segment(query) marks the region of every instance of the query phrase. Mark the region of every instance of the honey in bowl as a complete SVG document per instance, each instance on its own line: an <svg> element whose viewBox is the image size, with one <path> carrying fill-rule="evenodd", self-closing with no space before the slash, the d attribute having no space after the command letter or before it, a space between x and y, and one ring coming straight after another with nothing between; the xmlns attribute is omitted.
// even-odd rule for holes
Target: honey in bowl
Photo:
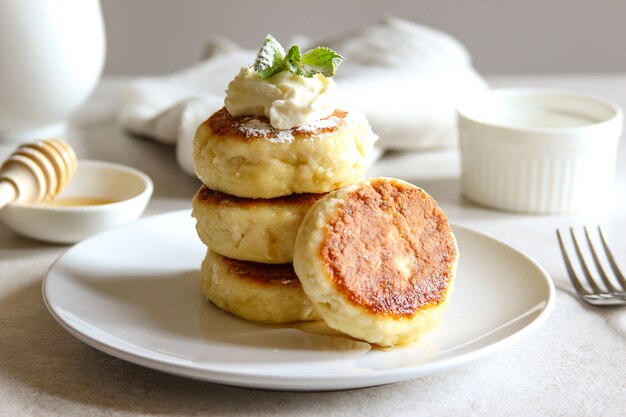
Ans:
<svg viewBox="0 0 626 417"><path fill-rule="evenodd" d="M46 206L61 207L93 206L100 205L115 203L116 201L112 199L97 197L62 197L44 203Z"/></svg>

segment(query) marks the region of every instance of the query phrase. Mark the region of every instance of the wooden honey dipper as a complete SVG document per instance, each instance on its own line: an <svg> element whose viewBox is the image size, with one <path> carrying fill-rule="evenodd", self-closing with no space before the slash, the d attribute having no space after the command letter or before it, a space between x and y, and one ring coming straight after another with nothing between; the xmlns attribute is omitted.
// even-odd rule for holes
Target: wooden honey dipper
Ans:
<svg viewBox="0 0 626 417"><path fill-rule="evenodd" d="M60 139L48 139L22 145L0 166L0 209L6 205L14 202L33 203L52 200L69 182L77 167L77 160L75 152L69 144Z"/></svg>

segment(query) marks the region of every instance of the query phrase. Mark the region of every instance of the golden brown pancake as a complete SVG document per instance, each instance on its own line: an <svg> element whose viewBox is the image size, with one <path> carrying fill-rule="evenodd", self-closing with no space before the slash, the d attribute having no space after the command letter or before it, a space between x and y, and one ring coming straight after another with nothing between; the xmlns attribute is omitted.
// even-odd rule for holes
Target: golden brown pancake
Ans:
<svg viewBox="0 0 626 417"><path fill-rule="evenodd" d="M362 176L367 168L369 154L377 137L372 131L365 117L356 110L337 110L331 116L306 125L284 130L278 130L272 127L267 118L256 116L231 116L224 107L215 113L198 127L194 140L194 166L199 179L211 189L246 198L273 198L296 193L325 193L350 184Z"/></svg>
<svg viewBox="0 0 626 417"><path fill-rule="evenodd" d="M196 219L196 229L201 240L212 250L220 254L234 259L276 264L292 262L297 230L306 212L323 194L297 194L271 199L251 199L233 196L214 190L202 185L192 200L193 214Z"/></svg>
<svg viewBox="0 0 626 417"><path fill-rule="evenodd" d="M455 239L446 217L433 198L421 189L401 180L379 178L363 180L349 187L329 194L317 202L305 216L297 236L294 257L294 266L305 291L329 326L371 343L387 346L412 342L435 325L446 306L455 274L458 255Z"/></svg>
<svg viewBox="0 0 626 417"><path fill-rule="evenodd" d="M230 259L208 250L201 268L202 286L202 292L206 298L220 308L241 318L253 321L273 324L301 321L319 320L319 316L306 296L291 264L271 265Z"/></svg>

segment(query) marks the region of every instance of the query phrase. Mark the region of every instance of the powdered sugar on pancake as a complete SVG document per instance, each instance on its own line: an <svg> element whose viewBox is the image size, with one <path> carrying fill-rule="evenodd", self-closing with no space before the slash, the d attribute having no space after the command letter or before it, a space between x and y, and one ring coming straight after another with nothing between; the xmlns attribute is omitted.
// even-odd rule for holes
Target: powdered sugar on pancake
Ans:
<svg viewBox="0 0 626 417"><path fill-rule="evenodd" d="M288 143L293 141L298 133L309 134L322 133L326 130L331 130L337 126L341 121L350 121L351 112L342 117L338 117L334 115L300 126L290 129L279 130L272 127L267 119L255 117L246 118L238 124L237 129L247 137L255 137L262 138L273 143Z"/></svg>
<svg viewBox="0 0 626 417"><path fill-rule="evenodd" d="M285 130L279 130L272 127L268 121L255 118L251 118L237 127L247 137L261 137L266 139L267 141L275 143L287 143L294 140L294 136L291 129Z"/></svg>
<svg viewBox="0 0 626 417"><path fill-rule="evenodd" d="M311 133L315 132L321 129L327 128L331 128L335 127L338 123L340 119L335 116L330 116L330 117L323 119L318 120L314 122L295 128L296 131Z"/></svg>

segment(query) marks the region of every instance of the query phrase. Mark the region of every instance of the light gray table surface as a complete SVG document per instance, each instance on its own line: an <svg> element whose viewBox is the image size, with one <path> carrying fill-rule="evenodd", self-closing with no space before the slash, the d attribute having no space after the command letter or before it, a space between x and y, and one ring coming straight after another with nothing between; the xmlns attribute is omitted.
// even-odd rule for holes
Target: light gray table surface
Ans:
<svg viewBox="0 0 626 417"><path fill-rule="evenodd" d="M550 319L538 331L513 346L479 361L420 379L380 387L324 393L271 392L230 387L173 376L119 360L82 343L64 331L48 313L41 296L41 283L50 265L69 247L38 242L16 235L0 223L0 416L100 416L179 415L249 416L484 415L623 416L626 411L626 308L602 310L585 306L574 296L558 251L554 231L556 227L602 222L624 270L626 263L626 145L623 135L619 152L614 202L603 215L531 216L491 210L471 204L460 197L458 152L446 151L387 155L373 167L372 174L400 177L423 187L439 201L451 220L493 236L530 255L549 272L557 288L556 306ZM115 121L116 97L125 80L105 79L82 109L72 118L66 136L81 158L106 160L131 165L146 172L154 180L155 192L144 216L190 207L190 199L200 183L182 172L177 166L173 147L131 136L120 130ZM573 89L593 93L611 99L626 108L626 74L609 75L488 77L492 86L540 86ZM8 155L15 145L0 144L0 157Z"/></svg>

